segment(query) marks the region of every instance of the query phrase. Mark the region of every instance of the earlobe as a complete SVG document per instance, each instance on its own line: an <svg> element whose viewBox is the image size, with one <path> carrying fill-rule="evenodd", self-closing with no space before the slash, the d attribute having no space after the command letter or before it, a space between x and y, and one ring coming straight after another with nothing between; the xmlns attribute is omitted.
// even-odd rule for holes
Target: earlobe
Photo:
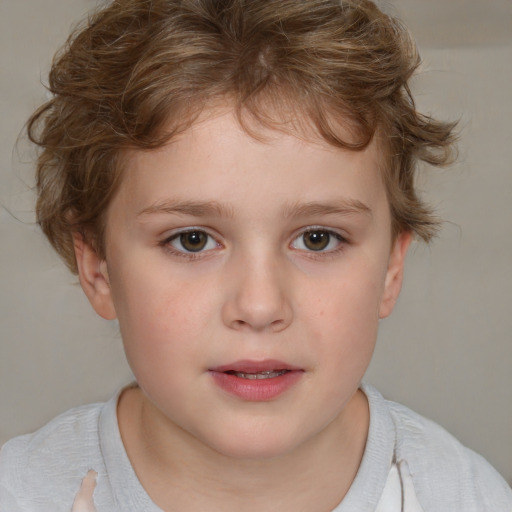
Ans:
<svg viewBox="0 0 512 512"><path fill-rule="evenodd" d="M73 235L75 255L77 264L80 283L84 292L88 298L95 311L102 317L109 320L116 318L116 314L112 298L106 262L104 259L100 258L94 248L84 238L82 234L76 233Z"/></svg>
<svg viewBox="0 0 512 512"><path fill-rule="evenodd" d="M382 319L390 315L398 298L402 286L404 266L406 254L412 240L412 233L406 231L398 234L393 245L390 256L385 280L383 293L379 311L379 318Z"/></svg>

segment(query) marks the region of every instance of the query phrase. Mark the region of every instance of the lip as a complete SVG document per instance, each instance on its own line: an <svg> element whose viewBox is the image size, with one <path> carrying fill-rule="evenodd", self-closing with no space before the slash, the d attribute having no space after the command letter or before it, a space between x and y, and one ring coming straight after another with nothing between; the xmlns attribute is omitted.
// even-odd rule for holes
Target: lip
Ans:
<svg viewBox="0 0 512 512"><path fill-rule="evenodd" d="M295 371L302 370L302 368L295 366L279 360L269 359L260 361L248 360L242 360L208 369L213 372L222 372L231 371L249 373L253 373L277 370L286 370Z"/></svg>
<svg viewBox="0 0 512 512"><path fill-rule="evenodd" d="M242 360L208 369L215 384L225 392L240 399L247 401L269 401L275 399L284 393L298 382L304 374L304 370L296 366L277 360L269 360L260 361ZM285 369L285 373L274 377L259 379L248 379L226 372L249 373L255 373L276 371Z"/></svg>

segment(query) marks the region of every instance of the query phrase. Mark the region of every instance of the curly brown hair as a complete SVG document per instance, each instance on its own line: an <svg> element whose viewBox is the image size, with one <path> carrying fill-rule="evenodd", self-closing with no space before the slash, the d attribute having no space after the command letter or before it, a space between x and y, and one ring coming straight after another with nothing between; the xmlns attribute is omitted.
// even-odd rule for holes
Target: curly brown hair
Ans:
<svg viewBox="0 0 512 512"><path fill-rule="evenodd" d="M126 149L150 149L159 147L190 126L205 107L222 100L232 104L243 128L256 137L245 121L248 117L267 127L286 130L305 122L331 145L357 151L366 147L377 132L383 141L384 178L393 220L393 232L412 231L427 242L434 235L438 221L417 196L414 186L415 169L419 159L434 165L446 165L452 156L454 123L443 123L417 112L407 83L420 62L414 42L399 21L383 13L370 0L116 0L95 14L70 36L64 48L55 57L48 81L53 97L33 114L27 124L29 138L42 148L37 165L37 219L47 237L72 271L77 272L73 246L73 233L82 233L104 258L104 214L122 179L122 155ZM339 126L350 127L350 140L342 139Z"/></svg>

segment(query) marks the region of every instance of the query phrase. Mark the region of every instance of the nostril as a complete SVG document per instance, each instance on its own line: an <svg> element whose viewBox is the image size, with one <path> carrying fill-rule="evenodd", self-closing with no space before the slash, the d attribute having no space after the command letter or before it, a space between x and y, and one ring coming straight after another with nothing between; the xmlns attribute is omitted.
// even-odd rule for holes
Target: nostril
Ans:
<svg viewBox="0 0 512 512"><path fill-rule="evenodd" d="M250 275L242 279L233 282L233 288L227 296L222 306L222 316L224 324L232 329L241 330L268 331L281 331L289 325L293 316L292 308L287 296L284 292L284 287L279 285L279 280L268 276L261 278L257 275Z"/></svg>
<svg viewBox="0 0 512 512"><path fill-rule="evenodd" d="M269 329L267 330L278 332L286 327L286 322L282 319L277 319L264 326L261 327L261 329ZM231 327L237 330L251 329L255 329L259 330L259 328L254 326L250 322L238 319L231 322Z"/></svg>

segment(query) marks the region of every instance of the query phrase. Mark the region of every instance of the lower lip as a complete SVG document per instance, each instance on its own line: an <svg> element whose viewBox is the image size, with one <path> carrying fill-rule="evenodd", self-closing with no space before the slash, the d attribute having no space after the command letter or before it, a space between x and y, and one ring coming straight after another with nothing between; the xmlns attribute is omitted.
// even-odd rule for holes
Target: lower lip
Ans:
<svg viewBox="0 0 512 512"><path fill-rule="evenodd" d="M302 370L293 370L276 377L261 379L247 379L223 372L210 371L215 383L223 390L231 395L247 401L269 401L278 397L284 393L295 384L296 384L303 374Z"/></svg>

